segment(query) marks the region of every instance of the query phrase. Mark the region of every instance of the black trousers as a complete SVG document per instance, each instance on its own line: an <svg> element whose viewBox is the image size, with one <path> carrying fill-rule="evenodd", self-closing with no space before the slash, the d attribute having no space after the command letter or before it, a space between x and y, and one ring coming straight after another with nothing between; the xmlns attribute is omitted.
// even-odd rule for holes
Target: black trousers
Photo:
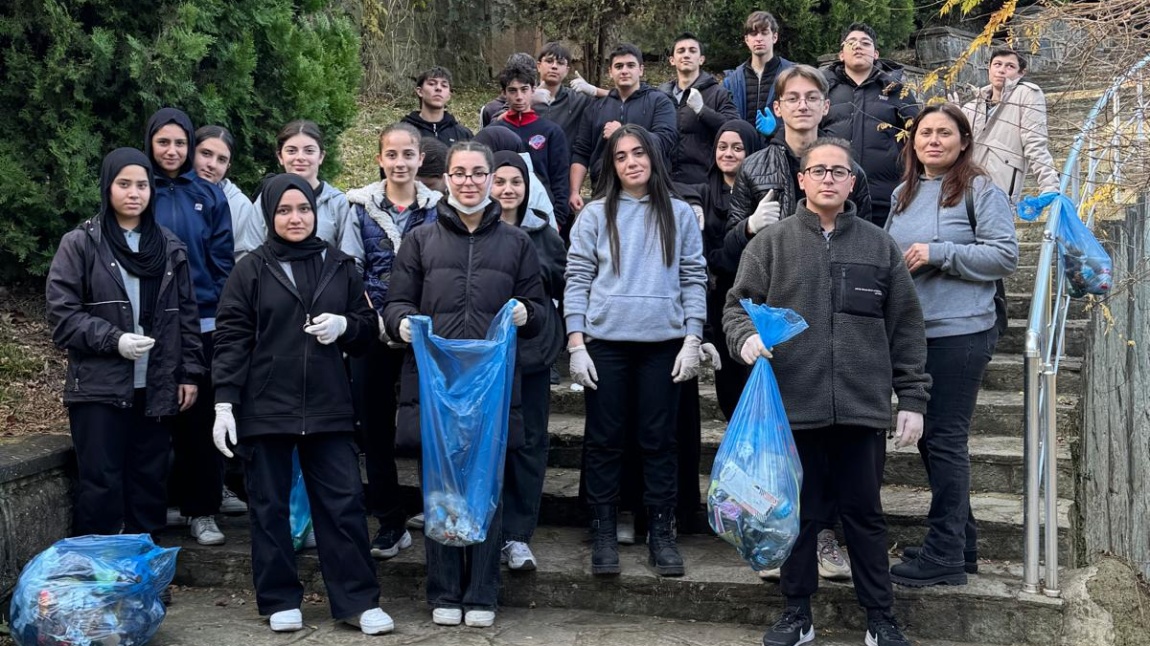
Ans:
<svg viewBox="0 0 1150 646"><path fill-rule="evenodd" d="M550 369L531 373L523 373L521 377L521 409L524 425L524 444L520 448L507 451L503 491L503 540L508 541L530 542L537 525L546 469L549 443L548 422L550 406Z"/></svg>
<svg viewBox="0 0 1150 646"><path fill-rule="evenodd" d="M434 608L462 608L466 610L496 610L501 580L500 563L503 509L501 504L495 512L485 540L481 543L465 547L448 547L428 538L424 540L427 569L427 602Z"/></svg>
<svg viewBox="0 0 1150 646"><path fill-rule="evenodd" d="M208 375L199 385L196 403L188 410L173 418L171 443L174 456L169 484L169 499L172 504L179 507L183 516L192 517L208 516L218 513L222 499L222 492L224 481L224 462L222 454L214 446L212 431L214 420L214 389L210 379L210 365L214 350L213 333L208 332L201 335L205 357L209 365Z"/></svg>
<svg viewBox="0 0 1150 646"><path fill-rule="evenodd" d="M269 435L242 439L236 453L244 461L251 526L253 575L259 613L263 615L301 607L304 592L297 573L296 556L291 537L289 511L293 449L298 446L300 462L310 505L322 573L333 617L341 619L351 617L378 606L379 594L375 563L371 556L358 464L358 451L351 432L307 435Z"/></svg>
<svg viewBox="0 0 1150 646"><path fill-rule="evenodd" d="M702 527L697 522L701 505L700 483L701 439L701 419L698 378L681 383L676 428L677 460L677 483L676 514L680 533L696 533L709 531L704 523Z"/></svg>
<svg viewBox="0 0 1150 646"><path fill-rule="evenodd" d="M869 609L888 609L892 607L893 597L889 572L887 527L880 499L876 452L885 452L885 430L847 426L832 427L794 431L794 438L804 472L800 501L800 534L789 557L782 566L781 590L788 599L807 599L818 590L818 575L816 558L818 533L825 515L821 506L828 497L837 502L846 540L850 547L852 576L860 606Z"/></svg>
<svg viewBox="0 0 1150 646"><path fill-rule="evenodd" d="M136 389L132 408L125 409L102 403L74 404L68 407L71 434L78 465L78 479L76 483L72 535L131 533L157 533L166 526L166 487L170 441L167 420L146 416L146 389Z"/></svg>
<svg viewBox="0 0 1150 646"><path fill-rule="evenodd" d="M643 503L649 507L674 507L676 503L678 470L676 434L680 386L672 381L671 372L682 342L678 340L651 343L592 340L587 342L588 353L595 364L599 378L598 389L585 389L586 416L583 460L587 502L590 506L619 504L628 426L631 422L643 464Z"/></svg>
<svg viewBox="0 0 1150 646"><path fill-rule="evenodd" d="M396 421L399 381L405 351L388 348L384 343L375 343L367 355L350 359L353 389L362 397L359 414L362 425L358 438L365 460L367 482L365 489L368 513L378 519L382 531L398 530L404 527L406 516L401 500L395 453Z"/></svg>

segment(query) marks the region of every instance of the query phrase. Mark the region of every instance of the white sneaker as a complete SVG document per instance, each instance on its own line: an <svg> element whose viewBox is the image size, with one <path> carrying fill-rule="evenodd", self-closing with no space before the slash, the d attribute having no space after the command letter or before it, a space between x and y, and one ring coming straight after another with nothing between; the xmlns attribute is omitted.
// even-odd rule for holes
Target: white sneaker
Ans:
<svg viewBox="0 0 1150 646"><path fill-rule="evenodd" d="M850 580L852 576L850 562L845 550L841 548L832 529L824 529L817 535L817 559L819 576L829 580Z"/></svg>
<svg viewBox="0 0 1150 646"><path fill-rule="evenodd" d="M617 516L617 542L620 544L631 545L635 544L635 518L633 512L625 511L620 511Z"/></svg>
<svg viewBox="0 0 1150 646"><path fill-rule="evenodd" d="M207 546L221 545L225 543L225 536L219 529L214 516L202 516L191 519L191 536L196 539L199 544Z"/></svg>
<svg viewBox="0 0 1150 646"><path fill-rule="evenodd" d="M528 544L524 542L516 541L507 541L501 550L510 569L514 570L531 571L536 569L536 560Z"/></svg>
<svg viewBox="0 0 1150 646"><path fill-rule="evenodd" d="M423 513L420 513L407 520L406 525L407 529L412 529L423 530L425 522L425 517Z"/></svg>
<svg viewBox="0 0 1150 646"><path fill-rule="evenodd" d="M219 511L224 514L235 515L246 514L248 511L248 505L242 500L231 490L226 485L223 489L221 505Z"/></svg>
<svg viewBox="0 0 1150 646"><path fill-rule="evenodd" d="M269 624L272 631L277 632L292 632L301 630L303 626L302 614L300 609L292 609L273 613L269 618Z"/></svg>
<svg viewBox="0 0 1150 646"><path fill-rule="evenodd" d="M391 617L380 608L373 608L364 612L357 616L348 618L343 621L348 624L360 628L361 632L366 635L378 635L392 632L394 628L394 623Z"/></svg>
<svg viewBox="0 0 1150 646"><path fill-rule="evenodd" d="M189 519L181 514L178 507L169 507L167 510L167 518L166 522L168 526L173 527L187 526L189 523Z"/></svg>
<svg viewBox="0 0 1150 646"><path fill-rule="evenodd" d="M776 582L781 581L781 568L776 568L772 569L764 570L756 572L763 581Z"/></svg>
<svg viewBox="0 0 1150 646"><path fill-rule="evenodd" d="M463 617L463 611L459 608L434 608L432 617L434 624L446 626L455 626L461 624Z"/></svg>
<svg viewBox="0 0 1150 646"><path fill-rule="evenodd" d="M470 627L489 627L493 625L495 617L495 612L487 610L468 610L465 616L465 624Z"/></svg>

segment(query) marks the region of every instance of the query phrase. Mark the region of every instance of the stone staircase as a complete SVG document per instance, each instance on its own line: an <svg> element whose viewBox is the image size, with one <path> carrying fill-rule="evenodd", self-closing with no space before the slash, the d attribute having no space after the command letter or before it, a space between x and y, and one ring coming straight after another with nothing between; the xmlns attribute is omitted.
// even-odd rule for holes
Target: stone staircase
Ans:
<svg viewBox="0 0 1150 646"><path fill-rule="evenodd" d="M908 634L922 644L961 642L999 644L1057 644L1062 626L1062 601L1020 593L1022 540L1023 438L1022 356L1025 324L1042 226L1019 223L1023 259L1018 274L1007 282L1010 325L986 374L971 428L972 504L980 529L980 574L971 577L968 586L916 590L895 586L897 614L909 624ZM777 584L763 584L728 544L711 535L682 536L680 542L687 565L686 577L659 578L647 567L645 545L621 547L623 571L619 578L595 578L590 575L585 511L577 501L583 424L583 397L565 382L553 388L548 467L539 529L532 544L540 565L533 573L504 573L502 603L507 606L564 608L703 621L766 625L783 607ZM1057 457L1060 481L1058 525L1061 563L1071 567L1075 561L1073 533L1071 454L1078 435L1077 393L1080 389L1079 367L1085 329L1084 311L1075 307L1067 333L1067 353L1059 377L1060 393L1059 404ZM916 449L895 449L889 445L883 497L892 546L920 543L925 533L930 490ZM230 540L223 548L203 548L183 538L177 582L185 585L251 587L250 548L246 534L246 519L225 519L222 525ZM850 584L822 582L813 610L821 635L854 636L866 626ZM422 598L424 573L422 537L413 531L418 545L379 567L386 596ZM705 493L713 460L725 429L711 384L701 383L703 442L699 487ZM420 509L419 478L414 461L400 461L400 476L408 509ZM300 554L301 578L310 591L323 592L315 551Z"/></svg>

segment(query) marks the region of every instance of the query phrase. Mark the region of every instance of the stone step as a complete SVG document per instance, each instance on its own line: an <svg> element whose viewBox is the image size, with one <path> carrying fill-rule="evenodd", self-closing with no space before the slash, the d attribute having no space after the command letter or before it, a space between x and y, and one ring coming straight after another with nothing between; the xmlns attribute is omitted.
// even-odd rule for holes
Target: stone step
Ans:
<svg viewBox="0 0 1150 646"><path fill-rule="evenodd" d="M1029 286L1025 291L1011 293L1009 290L1006 295L1008 315L1008 319L1020 319L1024 321L1028 319L1032 298ZM1075 300L1070 303L1067 314L1069 320L1081 320L1090 318L1091 305L1087 302Z"/></svg>
<svg viewBox="0 0 1150 646"><path fill-rule="evenodd" d="M984 374L982 385L983 389L1009 391L1021 393L1024 387L1024 356L1020 354L1008 354L998 353L993 356ZM1077 394L1081 392L1081 359L1076 357L1066 357L1061 360L1057 383L1059 391L1070 394Z"/></svg>
<svg viewBox="0 0 1150 646"><path fill-rule="evenodd" d="M971 435L1022 436L1024 404L1021 392L989 390L984 389L979 393L971 426ZM565 380L559 385L551 388L551 414L584 416L584 393L571 390L569 381ZM1077 406L1078 396L1073 394L1059 394L1056 416L1059 437L1069 438L1077 436L1079 427ZM700 400L701 416L703 420L723 420L713 385L702 383L700 387Z"/></svg>
<svg viewBox="0 0 1150 646"><path fill-rule="evenodd" d="M1022 526L1022 499L1019 495L1003 493L971 493L971 503L978 527L980 556L995 560L1020 561L1023 553ZM926 533L926 521L930 500L930 489L887 484L882 490L883 508L888 521L891 542L902 544L920 544ZM546 475L539 517L539 525L568 526L584 526L587 522L585 506L579 500L579 469L549 468ZM405 509L421 509L420 477L415 460L399 460L397 464ZM1068 499L1059 499L1059 514L1060 558L1069 559L1069 512L1072 502ZM705 527L706 519L705 506L700 506L697 517L686 521ZM700 493L705 493L710 483L710 474L699 474Z"/></svg>
<svg viewBox="0 0 1150 646"><path fill-rule="evenodd" d="M592 578L589 571L589 546L584 529L569 527L540 527L531 543L539 566L533 573L504 572L500 606L515 608L561 609L613 613L678 620L750 625L764 628L777 618L784 601L776 584L763 583L727 543L713 536L681 536L679 543L687 566L684 578L660 578L646 565L647 551L644 545L621 546L621 576ZM1058 644L1063 601L1019 593L1021 575L1017 565L984 562L966 586L917 589L895 586L895 613L911 627L907 635L918 644L942 646L943 642L919 641L937 637L983 644ZM161 543L181 547L175 583L196 588L251 588L250 537L245 519L224 519L221 528L229 538L224 546L203 547L184 534L163 536ZM858 644L866 623L851 583L822 582L812 604L820 644ZM423 599L426 573L422 535L413 531L414 547L378 566L385 597ZM324 594L317 553L310 549L298 555L299 578L307 593ZM665 641L660 643L696 643L721 644L753 643L754 635L745 641L718 642L713 635L699 641ZM459 643L498 643L478 634L465 642L462 636L473 632L458 630ZM625 641L630 646L644 645L642 634L635 634ZM535 639L506 643L569 643ZM574 643L611 644L599 638Z"/></svg>
<svg viewBox="0 0 1150 646"><path fill-rule="evenodd" d="M1006 331L999 340L996 350L999 353L1020 355L1024 353L1027 321L1024 317L1019 319L1010 319ZM1085 319L1074 319L1066 321L1065 340L1063 354L1070 357L1080 357L1084 354L1086 333L1089 321Z"/></svg>

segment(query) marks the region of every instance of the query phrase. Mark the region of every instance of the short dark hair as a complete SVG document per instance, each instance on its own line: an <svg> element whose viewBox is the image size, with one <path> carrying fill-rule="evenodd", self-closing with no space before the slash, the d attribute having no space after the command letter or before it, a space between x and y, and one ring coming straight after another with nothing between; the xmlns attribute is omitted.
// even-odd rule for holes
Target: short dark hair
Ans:
<svg viewBox="0 0 1150 646"><path fill-rule="evenodd" d="M497 79L501 89L505 91L509 84L515 81L519 81L534 87L538 84L536 71L533 66L527 66L520 64L510 64L499 73Z"/></svg>
<svg viewBox="0 0 1150 646"><path fill-rule="evenodd" d="M800 169L806 169L809 156L812 151L820 147L831 146L841 149L846 155L849 163L853 164L854 161L850 143L844 139L836 137L825 136L818 138L805 149L802 153L800 161Z"/></svg>
<svg viewBox="0 0 1150 646"><path fill-rule="evenodd" d="M768 11L753 11L745 20L744 29L744 34L747 35L768 30L777 34L779 31L779 24L775 17Z"/></svg>
<svg viewBox="0 0 1150 646"><path fill-rule="evenodd" d="M452 84L452 77L451 73L447 68L440 66L434 66L424 71L415 79L415 87L421 87L428 79L442 79L446 81L448 85Z"/></svg>
<svg viewBox="0 0 1150 646"><path fill-rule="evenodd" d="M840 40L845 42L850 33L856 31L865 33L877 46L878 40L877 34L873 28L867 24L862 22L854 22L847 26L842 32Z"/></svg>
<svg viewBox="0 0 1150 646"><path fill-rule="evenodd" d="M545 44L539 51L536 58L540 61L549 56L552 56L557 59L570 63L572 59L571 51L558 41L552 41Z"/></svg>
<svg viewBox="0 0 1150 646"><path fill-rule="evenodd" d="M612 64L616 58L627 56L634 56L640 65L644 62L641 51L637 46L629 43L620 43L611 51L608 57L609 64Z"/></svg>
<svg viewBox="0 0 1150 646"><path fill-rule="evenodd" d="M687 40L691 40L697 43L699 48L699 52L701 55L705 55L704 46L703 42L693 33L685 31L676 36L672 43L670 55L673 55L678 43Z"/></svg>
<svg viewBox="0 0 1150 646"><path fill-rule="evenodd" d="M1028 63L1026 58L1016 50L1008 47L999 47L992 50L990 58L990 62L997 58L1007 56L1015 56L1019 65L1019 71L1024 72L1027 68Z"/></svg>
<svg viewBox="0 0 1150 646"><path fill-rule="evenodd" d="M423 162L416 174L417 177L432 177L443 174L446 170L446 157L448 149L447 146L434 137L425 137L420 139L420 151L424 156Z"/></svg>

